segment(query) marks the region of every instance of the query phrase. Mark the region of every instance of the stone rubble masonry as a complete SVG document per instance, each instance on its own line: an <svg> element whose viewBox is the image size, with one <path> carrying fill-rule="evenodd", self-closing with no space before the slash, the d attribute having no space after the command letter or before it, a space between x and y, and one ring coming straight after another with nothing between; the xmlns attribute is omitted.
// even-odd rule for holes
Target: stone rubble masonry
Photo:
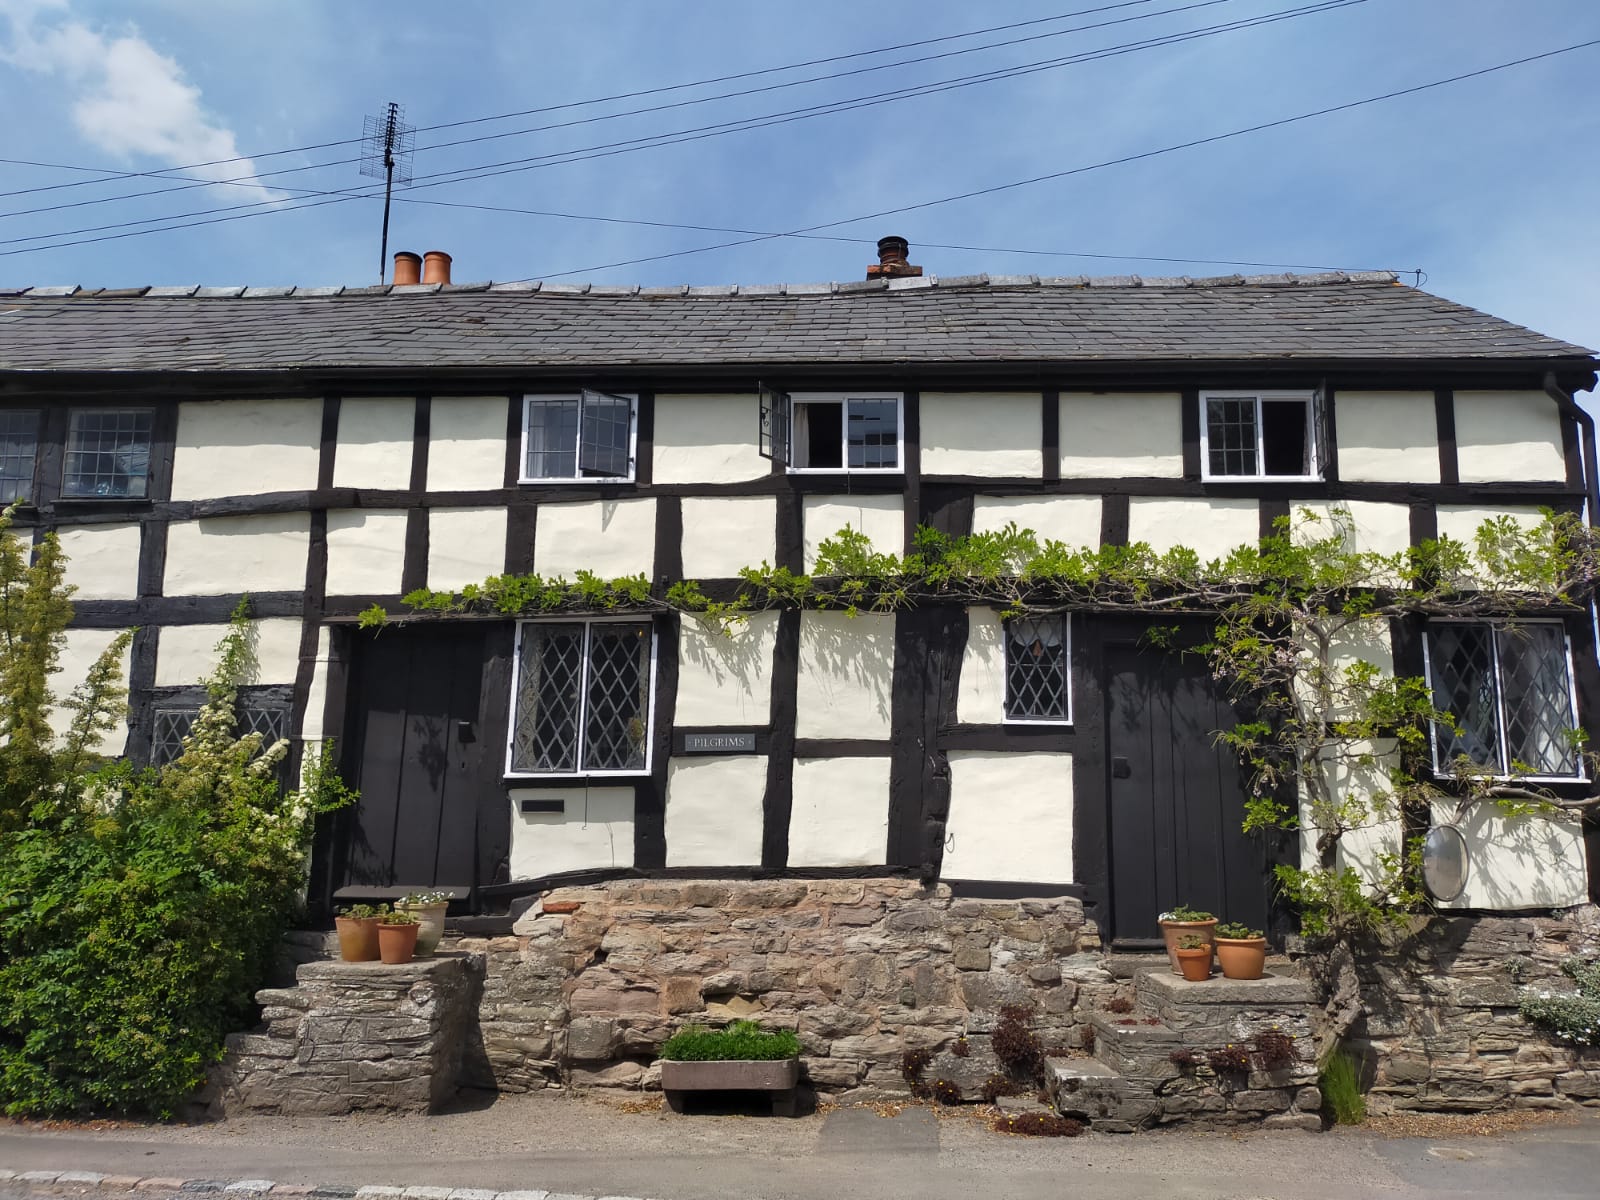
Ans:
<svg viewBox="0 0 1600 1200"><path fill-rule="evenodd" d="M1476 1112L1504 1108L1600 1107L1600 1048L1564 1046L1527 1024L1518 1013L1519 996L1526 988L1571 992L1573 984L1559 970L1560 961L1571 955L1600 954L1600 908L1589 904L1552 917L1441 917L1428 922L1419 932L1372 949L1358 959L1368 1015L1348 1047L1362 1058L1371 1111L1412 1110ZM1325 968L1320 960L1309 957L1304 964L1314 975Z"/></svg>
<svg viewBox="0 0 1600 1200"><path fill-rule="evenodd" d="M259 991L264 1031L228 1037L228 1052L213 1081L222 1112L250 1111L302 1115L335 1115L357 1110L431 1111L454 1095L461 1082L463 1054L471 1041L476 1006L482 990L483 956L455 953L398 965L328 961L302 963L296 970L297 987Z"/></svg>

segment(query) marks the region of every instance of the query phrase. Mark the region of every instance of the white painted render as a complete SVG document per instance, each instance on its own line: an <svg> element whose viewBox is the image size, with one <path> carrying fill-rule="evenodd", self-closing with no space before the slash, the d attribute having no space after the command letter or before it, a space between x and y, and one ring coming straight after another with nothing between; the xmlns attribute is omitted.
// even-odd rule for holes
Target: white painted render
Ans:
<svg viewBox="0 0 1600 1200"><path fill-rule="evenodd" d="M1100 541L1102 500L1097 496L1057 496L1025 497L975 496L973 526L975 533L998 532L1009 523L1015 523L1019 529L1032 530L1041 542L1052 539L1071 547L1097 548Z"/></svg>
<svg viewBox="0 0 1600 1200"><path fill-rule="evenodd" d="M1129 503L1129 543L1147 542L1158 553L1182 546L1192 548L1203 561L1224 557L1242 544L1256 544L1259 540L1259 502L1252 498L1219 498L1195 499L1132 497Z"/></svg>
<svg viewBox="0 0 1600 1200"><path fill-rule="evenodd" d="M296 399L199 401L180 403L173 462L172 499L179 500L312 489L316 487L320 453L323 399L316 397Z"/></svg>
<svg viewBox="0 0 1600 1200"><path fill-rule="evenodd" d="M1462 483L1566 479L1559 412L1553 400L1541 391L1455 391L1454 396L1458 470Z"/></svg>
<svg viewBox="0 0 1600 1200"><path fill-rule="evenodd" d="M790 866L853 866L882 864L887 858L889 788L891 763L889 757L796 759L794 765L788 860Z"/></svg>
<svg viewBox="0 0 1600 1200"><path fill-rule="evenodd" d="M327 515L327 563L326 590L328 595L383 595L399 593L402 589L407 514L404 510L347 509L329 511Z"/></svg>
<svg viewBox="0 0 1600 1200"><path fill-rule="evenodd" d="M1040 393L975 393L921 392L920 399L921 472L925 475L936 475L1038 478L1041 474L1042 416Z"/></svg>
<svg viewBox="0 0 1600 1200"><path fill-rule="evenodd" d="M1352 524L1346 548L1361 553L1397 554L1404 551L1410 546L1410 510L1407 504L1366 501L1338 501L1296 500L1291 503L1290 514L1293 528L1298 540L1316 540L1331 536L1335 529L1330 515L1335 508L1348 510ZM1303 516L1308 509L1320 520L1312 521Z"/></svg>
<svg viewBox="0 0 1600 1200"><path fill-rule="evenodd" d="M1064 753L953 751L948 754L951 779L951 799L941 875L946 878L1064 884L1073 882L1072 833L1073 816L1072 755Z"/></svg>
<svg viewBox="0 0 1600 1200"><path fill-rule="evenodd" d="M457 590L470 583L482 583L487 577L502 575L505 571L508 514L504 507L489 508L435 508L428 510L429 530L428 587Z"/></svg>
<svg viewBox="0 0 1600 1200"><path fill-rule="evenodd" d="M1585 845L1579 821L1535 816L1505 817L1491 804L1476 805L1463 817L1456 819L1454 803L1435 804L1433 818L1435 824L1456 824L1467 841L1470 862L1466 887L1459 898L1440 907L1506 911L1567 907L1586 903L1589 897Z"/></svg>
<svg viewBox="0 0 1600 1200"><path fill-rule="evenodd" d="M216 649L229 628L220 624L163 626L158 633L154 683L159 687L195 685L207 680L217 661ZM300 651L301 621L294 618L267 618L251 622L256 668L252 676L242 682L249 684L290 685L295 682Z"/></svg>
<svg viewBox="0 0 1600 1200"><path fill-rule="evenodd" d="M1369 811L1361 822L1341 835L1335 849L1337 869L1353 868L1361 879L1371 884L1384 875L1381 856L1398 854L1401 843L1401 823L1392 805L1385 798L1388 792L1388 776L1381 754L1391 747L1358 741L1349 748L1352 754L1372 754L1379 756L1370 765L1350 760L1324 761L1322 769L1335 802L1350 799L1368 805ZM1316 843L1322 828L1302 795L1300 843L1300 864L1307 868L1315 867L1320 861Z"/></svg>
<svg viewBox="0 0 1600 1200"><path fill-rule="evenodd" d="M801 614L797 691L796 737L804 738L886 738L890 735L895 618L892 614L859 613L855 618L840 612L806 611Z"/></svg>
<svg viewBox="0 0 1600 1200"><path fill-rule="evenodd" d="M340 402L333 476L333 486L380 489L406 489L410 487L417 402L414 397L344 397Z"/></svg>
<svg viewBox="0 0 1600 1200"><path fill-rule="evenodd" d="M464 397L435 395L430 403L427 487L430 491L482 490L503 487L505 482L509 400L507 396Z"/></svg>
<svg viewBox="0 0 1600 1200"><path fill-rule="evenodd" d="M210 517L187 521L173 521L169 527L164 589L166 596L222 595L243 592L299 591L305 588L309 550L309 513L297 512L237 517Z"/></svg>
<svg viewBox="0 0 1600 1200"><path fill-rule="evenodd" d="M661 484L730 483L761 478L771 473L771 461L761 457L757 443L759 399L754 393L734 395L665 394L657 395L652 469L654 481Z"/></svg>
<svg viewBox="0 0 1600 1200"><path fill-rule="evenodd" d="M541 505L538 510L535 539L534 570L539 576L573 578L578 570L587 570L606 579L653 573L655 537L655 499L640 498L620 500L600 500Z"/></svg>
<svg viewBox="0 0 1600 1200"><path fill-rule="evenodd" d="M309 742L342 736L342 729L336 724L331 727L325 724L327 699L332 658L332 631L326 625L318 630L311 682L308 692L306 712L300 736L303 741Z"/></svg>
<svg viewBox="0 0 1600 1200"><path fill-rule="evenodd" d="M1438 483L1440 479L1435 401L1432 391L1337 391L1335 399L1335 413L1339 474L1342 481Z"/></svg>
<svg viewBox="0 0 1600 1200"><path fill-rule="evenodd" d="M860 496L806 496L803 501L804 564L808 571L814 567L820 544L847 526L865 534L874 549L884 553L903 554L905 549L904 502L900 495L864 495Z"/></svg>
<svg viewBox="0 0 1600 1200"><path fill-rule="evenodd" d="M1543 521L1543 515L1536 506L1499 505L1495 506L1463 505L1438 505L1437 510L1437 532L1442 537L1447 536L1466 545L1471 550L1475 550L1477 531L1483 522L1508 515L1525 528L1533 528Z"/></svg>
<svg viewBox="0 0 1600 1200"><path fill-rule="evenodd" d="M686 497L681 500L682 526L681 556L684 578L701 580L736 577L741 568L772 562L776 557L776 498L769 496L754 497Z"/></svg>
<svg viewBox="0 0 1600 1200"><path fill-rule="evenodd" d="M765 612L752 614L747 621L731 626L726 633L689 615L680 621L679 668L675 723L683 727L765 725L770 721L771 675L779 614Z"/></svg>
<svg viewBox="0 0 1600 1200"><path fill-rule="evenodd" d="M665 811L666 862L668 867L761 865L764 822L763 807L768 762L766 756L732 756L728 757L674 758L669 762Z"/></svg>
<svg viewBox="0 0 1600 1200"><path fill-rule="evenodd" d="M141 527L136 523L65 527L58 530L58 539L66 559L65 582L77 589L73 597L79 600L132 599L138 596L138 571L141 543Z"/></svg>
<svg viewBox="0 0 1600 1200"><path fill-rule="evenodd" d="M1183 477L1182 442L1182 396L1177 393L1062 393L1060 400L1060 423L1061 477L1066 478Z"/></svg>
<svg viewBox="0 0 1600 1200"><path fill-rule="evenodd" d="M519 880L586 868L627 868L633 866L635 793L633 787L584 787L580 785L567 789L510 789L509 802L512 813L512 835L509 859L511 879ZM564 801L564 812L524 814L519 811L519 802L523 798Z"/></svg>
<svg viewBox="0 0 1600 1200"><path fill-rule="evenodd" d="M90 671L99 658L125 630L109 629L69 629L65 631L56 671L49 683L57 703L48 710L48 720L53 731L59 736L69 731L72 714L62 706L74 689L86 681ZM114 728L102 736L92 750L100 755L114 756L124 754L127 738L126 723L118 722ZM124 648L119 660L123 682L127 681L131 655L131 646Z"/></svg>
<svg viewBox="0 0 1600 1200"><path fill-rule="evenodd" d="M968 607L968 639L963 652L957 694L957 721L964 724L998 724L1004 719L1005 688L1003 626L999 613L989 607Z"/></svg>

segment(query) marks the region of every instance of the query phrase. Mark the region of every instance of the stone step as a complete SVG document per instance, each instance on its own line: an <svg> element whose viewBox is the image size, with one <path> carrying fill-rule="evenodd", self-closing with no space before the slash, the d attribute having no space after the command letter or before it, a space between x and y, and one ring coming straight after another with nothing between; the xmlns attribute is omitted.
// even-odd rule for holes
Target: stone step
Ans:
<svg viewBox="0 0 1600 1200"><path fill-rule="evenodd" d="M1262 1031L1276 1028L1299 1039L1310 1034L1310 1015L1316 998L1309 981L1271 973L1258 980L1231 980L1220 977L1194 983L1168 973L1150 972L1139 976L1136 983L1136 1014L1154 1016L1170 1028L1185 1033L1190 1043L1243 1041Z"/></svg>
<svg viewBox="0 0 1600 1200"><path fill-rule="evenodd" d="M1160 1115L1160 1104L1152 1089L1137 1080L1129 1079L1098 1059L1050 1058L1047 1062L1047 1088L1057 1111L1063 1115L1085 1121L1100 1132L1129 1132L1155 1124Z"/></svg>
<svg viewBox="0 0 1600 1200"><path fill-rule="evenodd" d="M1171 1064L1170 1057L1173 1051L1188 1044L1184 1034L1169 1028L1163 1024L1149 1025L1139 1016L1118 1017L1097 1013L1092 1020L1095 1036L1095 1057L1119 1073L1152 1081L1164 1080L1177 1073Z"/></svg>

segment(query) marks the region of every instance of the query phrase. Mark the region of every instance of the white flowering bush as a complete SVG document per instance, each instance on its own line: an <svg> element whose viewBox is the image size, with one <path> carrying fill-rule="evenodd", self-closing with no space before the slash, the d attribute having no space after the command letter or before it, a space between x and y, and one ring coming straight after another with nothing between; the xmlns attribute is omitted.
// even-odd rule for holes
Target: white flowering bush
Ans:
<svg viewBox="0 0 1600 1200"><path fill-rule="evenodd" d="M1572 956L1562 961L1561 970L1577 985L1574 993L1553 993L1546 989L1525 991L1518 1007L1523 1017L1560 1040L1579 1046L1600 1046L1600 958Z"/></svg>

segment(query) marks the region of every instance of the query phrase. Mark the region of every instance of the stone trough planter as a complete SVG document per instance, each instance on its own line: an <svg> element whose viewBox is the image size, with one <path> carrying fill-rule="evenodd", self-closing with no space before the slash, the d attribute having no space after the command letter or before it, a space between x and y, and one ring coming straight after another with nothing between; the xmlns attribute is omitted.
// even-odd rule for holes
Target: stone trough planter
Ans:
<svg viewBox="0 0 1600 1200"><path fill-rule="evenodd" d="M684 1111L685 1093L695 1091L762 1091L770 1093L773 1116L793 1116L795 1112L795 1091L799 1076L798 1058L768 1061L738 1060L712 1061L661 1060L661 1085L670 1108L675 1112Z"/></svg>

